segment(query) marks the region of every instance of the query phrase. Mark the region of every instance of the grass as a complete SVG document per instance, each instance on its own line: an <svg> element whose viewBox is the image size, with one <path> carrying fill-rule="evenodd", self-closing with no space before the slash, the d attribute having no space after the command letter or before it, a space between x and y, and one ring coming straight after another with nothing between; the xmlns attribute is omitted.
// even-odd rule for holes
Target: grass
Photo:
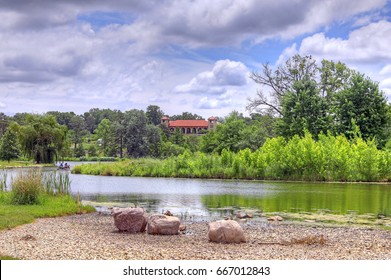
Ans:
<svg viewBox="0 0 391 280"><path fill-rule="evenodd" d="M0 161L0 169L5 169L9 168L22 167L41 166L53 166L53 164L37 164L32 161L22 161L14 160L14 161L7 162L9 161Z"/></svg>
<svg viewBox="0 0 391 280"><path fill-rule="evenodd" d="M8 192L0 193L0 230L13 228L23 224L32 223L36 218L53 217L75 214L80 214L93 212L96 210L91 206L83 206L69 195L50 196L45 194L41 196L40 203L31 205L16 205L12 203L12 194Z"/></svg>

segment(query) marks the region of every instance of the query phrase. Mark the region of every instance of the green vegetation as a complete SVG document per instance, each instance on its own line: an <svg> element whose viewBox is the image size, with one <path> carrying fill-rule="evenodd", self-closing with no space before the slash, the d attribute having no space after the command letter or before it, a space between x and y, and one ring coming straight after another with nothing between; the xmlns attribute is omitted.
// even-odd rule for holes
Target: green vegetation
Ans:
<svg viewBox="0 0 391 280"><path fill-rule="evenodd" d="M11 182L12 187L10 192L6 190L10 188L6 184L6 172L0 173L0 230L17 226L23 224L32 222L35 218L46 217L52 217L70 214L93 212L94 210L91 206L86 207L81 205L80 202L72 198L69 193L70 185L68 174L58 173L43 174L40 169L30 168L29 170L20 172Z"/></svg>
<svg viewBox="0 0 391 280"><path fill-rule="evenodd" d="M74 173L115 176L177 177L200 178L217 178L292 180L330 181L391 181L391 150L378 150L374 141L364 141L360 137L351 142L344 136L336 136L320 134L316 142L308 132L304 137L295 136L289 140L279 137L267 139L264 145L255 151L249 149L241 150L237 153L224 149L220 154L207 154L199 152L192 153L187 151L176 157L171 157L161 160L148 158L112 163L86 164L73 168Z"/></svg>
<svg viewBox="0 0 391 280"><path fill-rule="evenodd" d="M310 56L295 55L275 69L265 63L259 73L253 71L251 78L271 93L271 99L260 90L255 98L249 100L248 109L250 116L234 111L224 118L218 117L218 123L213 129L197 134L183 134L181 129L172 130L160 123L161 117L165 115L158 105L149 105L145 111L136 109L124 111L94 108L80 115L70 112L48 112L42 115L18 113L11 118L0 112L0 158L6 161L26 159L39 163L50 163L67 160L100 161L99 167L79 167L73 172L112 175L220 178L340 181L390 181L389 152L391 148L391 108L378 84L363 74L348 68L344 63L324 60L319 64ZM188 112L177 115L171 115L169 120L200 120L204 117ZM105 162L124 158L128 160L114 164L101 164Z"/></svg>
<svg viewBox="0 0 391 280"><path fill-rule="evenodd" d="M28 205L15 205L12 201L12 193L8 192L0 193L0 230L11 228L24 224L33 222L36 218L49 217L54 217L73 214L93 212L94 208L90 206L83 206L72 198L71 196L67 195L54 196L44 195L38 204Z"/></svg>

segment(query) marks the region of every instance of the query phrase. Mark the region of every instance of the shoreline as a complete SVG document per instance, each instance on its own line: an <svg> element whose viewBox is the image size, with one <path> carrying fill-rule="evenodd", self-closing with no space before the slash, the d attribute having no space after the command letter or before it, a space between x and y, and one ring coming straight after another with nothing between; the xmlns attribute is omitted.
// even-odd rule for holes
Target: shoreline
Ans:
<svg viewBox="0 0 391 280"><path fill-rule="evenodd" d="M248 260L252 259L275 260L378 260L391 259L391 231L377 228L361 226L342 226L318 223L310 224L289 221L277 222L270 222L256 219L241 223L248 242L239 244L222 244L209 242L207 237L208 225L206 221L193 222L188 220L181 221L186 226L186 230L178 235L168 236L149 235L145 233L132 234L119 232L114 225L113 216L96 213L76 215L62 217L37 219L34 223L23 225L13 229L0 231L0 255L6 255L28 260L86 260L90 259L111 260L178 260L215 259Z"/></svg>

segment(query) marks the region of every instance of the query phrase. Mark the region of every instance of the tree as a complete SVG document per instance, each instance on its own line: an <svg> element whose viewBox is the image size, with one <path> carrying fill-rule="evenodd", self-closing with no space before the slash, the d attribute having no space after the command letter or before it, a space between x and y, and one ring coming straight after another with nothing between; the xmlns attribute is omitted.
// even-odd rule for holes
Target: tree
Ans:
<svg viewBox="0 0 391 280"><path fill-rule="evenodd" d="M142 157L148 155L149 150L148 143L146 135L147 135L147 119L145 113L141 110L134 109L129 111L125 112L124 117L125 135L125 139L124 143L128 156L137 158Z"/></svg>
<svg viewBox="0 0 391 280"><path fill-rule="evenodd" d="M336 132L339 134L345 134L346 137L350 138L354 137L355 133L354 125L357 125L363 139L366 140L375 138L382 147L385 143L385 128L387 127L388 113L387 103L384 93L379 90L378 84L362 74L357 72L352 74L350 84L336 95L336 116L335 120L336 124Z"/></svg>
<svg viewBox="0 0 391 280"><path fill-rule="evenodd" d="M107 147L108 147L112 144L114 136L113 133L111 126L111 121L107 119L103 119L99 124L97 128L94 132L98 137L98 138L102 140L103 148L103 152L105 156L107 155L108 151L107 152Z"/></svg>
<svg viewBox="0 0 391 280"><path fill-rule="evenodd" d="M9 126L5 133L1 139L0 144L0 158L3 160L7 160L9 163L11 159L15 159L19 157L20 153L20 149L18 141L16 132L10 127Z"/></svg>
<svg viewBox="0 0 391 280"><path fill-rule="evenodd" d="M65 146L67 142L66 141L67 130L66 126L60 125L57 122L54 116L48 115L27 115L25 121L25 125L20 126L19 131L19 136L21 147L27 157L34 158L37 163L52 163Z"/></svg>
<svg viewBox="0 0 391 280"><path fill-rule="evenodd" d="M147 108L146 112L146 116L149 124L157 125L161 123L161 118L163 117L164 113L160 108L159 106L153 105L149 105Z"/></svg>
<svg viewBox="0 0 391 280"><path fill-rule="evenodd" d="M180 115L174 115L170 117L170 120L202 120L205 119L201 116L196 114L193 114L189 112L184 112Z"/></svg>
<svg viewBox="0 0 391 280"><path fill-rule="evenodd" d="M74 148L76 148L77 145L82 143L82 138L88 134L89 133L85 130L85 126L84 121L82 117L77 115L74 115L70 120L68 126L72 133L70 135L71 139L74 144Z"/></svg>
<svg viewBox="0 0 391 280"><path fill-rule="evenodd" d="M296 82L306 79L307 80L314 80L318 73L318 69L316 65L316 61L310 56L305 56L295 55L287 60L284 65L280 66L274 71L271 68L269 64L263 64L262 68L262 72L252 72L250 76L251 79L262 87L269 89L271 98L266 97L269 96L261 89L258 90L256 98L250 99L246 109L249 111L257 110L261 112L265 110L272 109L272 112L278 116L283 116L282 101L287 92L291 92L295 89L293 87Z"/></svg>
<svg viewBox="0 0 391 280"><path fill-rule="evenodd" d="M282 100L282 110L283 116L281 119L279 128L281 135L289 139L295 135L305 136L303 134L307 131L316 137L322 132L326 133L331 123L330 119L327 113L328 109L324 99L319 95L319 91L315 82L308 80L296 81L292 91L288 91Z"/></svg>

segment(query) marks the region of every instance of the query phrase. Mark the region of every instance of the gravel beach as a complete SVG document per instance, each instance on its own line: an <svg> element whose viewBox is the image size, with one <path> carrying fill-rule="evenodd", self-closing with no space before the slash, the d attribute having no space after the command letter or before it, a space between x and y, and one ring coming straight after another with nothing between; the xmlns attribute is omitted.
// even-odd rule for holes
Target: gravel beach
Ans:
<svg viewBox="0 0 391 280"><path fill-rule="evenodd" d="M366 260L375 259L391 259L391 231L378 229L351 226L345 227L288 222L270 222L259 219L250 219L245 223L241 224L244 230L247 242L239 244L221 244L209 242L207 237L208 222L199 222L183 221L187 229L180 234L173 236L163 236L149 235L145 233L132 234L119 232L114 225L113 217L96 213L52 218L38 219L33 223L0 232L0 255L6 255L29 260L41 259L46 260L75 260L104 259L125 260L129 259L146 260L170 260L215 259L252 260L256 259L273 260L281 259L286 260L297 259L302 260L317 259L325 260L362 259Z"/></svg>

